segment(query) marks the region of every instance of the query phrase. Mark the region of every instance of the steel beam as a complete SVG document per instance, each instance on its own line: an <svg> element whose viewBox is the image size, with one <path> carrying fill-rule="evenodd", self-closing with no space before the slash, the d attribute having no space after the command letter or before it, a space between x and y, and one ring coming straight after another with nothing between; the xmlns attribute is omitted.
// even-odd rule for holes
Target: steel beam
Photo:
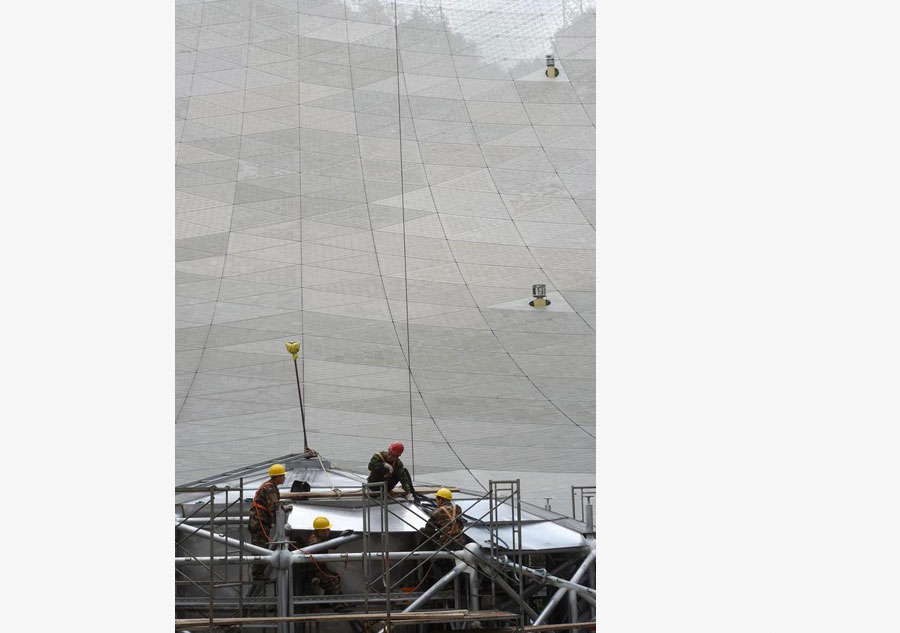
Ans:
<svg viewBox="0 0 900 633"><path fill-rule="evenodd" d="M309 546L301 548L304 553L315 553L333 548L362 538L362 532L356 533L347 536L337 537L336 538ZM292 553L293 556L296 553Z"/></svg>
<svg viewBox="0 0 900 633"><path fill-rule="evenodd" d="M493 580L499 586L526 612L533 622L538 616L537 612L525 602L522 598L501 576L497 575Z"/></svg>
<svg viewBox="0 0 900 633"><path fill-rule="evenodd" d="M440 590L440 589L468 567L467 563L461 561L455 567L436 582L417 599L401 612L408 613L417 609L420 605L424 603Z"/></svg>
<svg viewBox="0 0 900 633"><path fill-rule="evenodd" d="M361 561L364 557L371 560L383 560L384 556L383 552L371 552L367 554L360 552L353 552L309 555L301 552L292 552L291 556L293 564L316 561L321 563L346 561L353 562ZM451 559L458 559L462 557L463 552L437 551L420 551L418 552L389 552L389 556L398 556L409 555L409 560L426 560L430 558ZM202 557L190 556L188 557L178 557L174 559L176 563L195 562L231 562L238 563L239 559L235 556ZM248 556L243 557L244 562L257 562L261 559L269 559L272 554L272 550L262 550L268 553L266 555Z"/></svg>
<svg viewBox="0 0 900 633"><path fill-rule="evenodd" d="M596 590L589 587L547 574L507 560L500 563L515 570L530 576L544 582L558 587L575 591L591 604L595 604ZM592 558L596 555L595 550L588 556Z"/></svg>
<svg viewBox="0 0 900 633"><path fill-rule="evenodd" d="M265 555L271 555L272 551L246 542L240 541L223 535L217 534L201 529L176 523L176 528L182 531L189 532L193 535L202 536L223 544L228 544L260 556ZM195 557L194 560L201 560Z"/></svg>
<svg viewBox="0 0 900 633"><path fill-rule="evenodd" d="M567 587L560 587L552 597L537 619L534 620L533 624L538 625L542 624L567 592L572 591L575 596L575 591ZM581 587L575 584L588 569L592 564L596 556L596 550L592 550L581 564L567 584Z"/></svg>

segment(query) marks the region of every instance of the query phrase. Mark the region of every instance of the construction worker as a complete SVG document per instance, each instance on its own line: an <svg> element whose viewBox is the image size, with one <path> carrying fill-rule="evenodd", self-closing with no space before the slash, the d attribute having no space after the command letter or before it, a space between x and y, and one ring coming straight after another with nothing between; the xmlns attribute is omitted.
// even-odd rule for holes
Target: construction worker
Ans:
<svg viewBox="0 0 900 633"><path fill-rule="evenodd" d="M433 540L441 550L455 550L463 547L459 536L463 528L462 510L459 506L452 503L452 492L447 488L441 488L435 494L435 500L437 507L430 516L422 532L426 538L434 537ZM431 559L431 576L434 582L452 569L457 561L446 559Z"/></svg>
<svg viewBox="0 0 900 633"><path fill-rule="evenodd" d="M369 462L368 467L370 474L368 478L369 483L387 482L387 490L391 491L399 481L405 494L410 495L415 493L409 473L405 468L399 458L405 449L401 442L394 442L389 447L388 451L381 451L374 454Z"/></svg>
<svg viewBox="0 0 900 633"><path fill-rule="evenodd" d="M462 518L463 512L459 506L452 503L452 492L447 488L441 488L435 494L435 500L437 507L430 516L423 530L423 534L429 538L433 536L442 549L457 549L463 546L457 538L463 528Z"/></svg>
<svg viewBox="0 0 900 633"><path fill-rule="evenodd" d="M337 595L341 593L340 576L332 571L328 566L322 563L314 562L316 569L316 577L325 595ZM331 524L326 516L317 516L313 522L313 533L308 537L307 546L323 543L332 539L331 532ZM334 610L339 611L350 610L344 605L336 605ZM354 530L346 530L338 535L342 537L352 534ZM326 550L331 549L336 546L326 548Z"/></svg>
<svg viewBox="0 0 900 633"><path fill-rule="evenodd" d="M273 464L268 471L270 478L261 484L254 496L248 526L251 536L251 542L260 547L268 548L270 541L275 540L275 519L276 511L280 503L280 494L278 486L284 483L286 478L286 470L283 464ZM251 579L257 582L251 590L251 594L258 593L266 579L266 563L259 563L252 566ZM293 509L292 504L285 504L283 508L287 514Z"/></svg>

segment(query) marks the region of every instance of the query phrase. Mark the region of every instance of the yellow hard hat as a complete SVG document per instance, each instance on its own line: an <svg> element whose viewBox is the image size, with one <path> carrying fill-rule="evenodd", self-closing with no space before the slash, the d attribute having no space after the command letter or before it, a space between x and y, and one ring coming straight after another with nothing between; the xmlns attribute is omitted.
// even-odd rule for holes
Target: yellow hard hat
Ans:
<svg viewBox="0 0 900 633"><path fill-rule="evenodd" d="M441 488L435 493L436 497L440 497L449 501L453 500L452 499L452 495L451 491L447 488Z"/></svg>
<svg viewBox="0 0 900 633"><path fill-rule="evenodd" d="M277 463L272 465L269 469L268 473L270 477L272 477L286 474L286 470L284 464Z"/></svg>
<svg viewBox="0 0 900 633"><path fill-rule="evenodd" d="M313 528L317 530L322 529L330 529L331 525L329 521L325 516L319 516L314 519L313 524Z"/></svg>

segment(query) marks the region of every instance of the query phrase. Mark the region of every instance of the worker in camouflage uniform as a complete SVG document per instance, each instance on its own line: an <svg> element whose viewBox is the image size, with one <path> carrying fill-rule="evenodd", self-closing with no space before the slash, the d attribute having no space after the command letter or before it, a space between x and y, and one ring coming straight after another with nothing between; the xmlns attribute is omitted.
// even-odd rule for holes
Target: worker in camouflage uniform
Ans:
<svg viewBox="0 0 900 633"><path fill-rule="evenodd" d="M437 507L430 516L422 532L426 538L432 538L433 543L442 550L457 550L463 547L461 534L463 527L463 511L459 506L452 503L452 492L446 488L441 488L435 494L435 500ZM431 574L432 584L452 569L458 561L450 559L441 559L433 558L431 562Z"/></svg>
<svg viewBox="0 0 900 633"><path fill-rule="evenodd" d="M252 508L251 508L248 528L251 536L251 542L259 547L268 548L270 541L274 540L275 520L276 511L280 503L280 494L278 486L284 483L286 478L286 471L283 464L273 464L268 471L270 478L261 485L254 495ZM260 589L259 585L266 581L266 563L259 563L252 566L252 579L258 583L250 593L254 593ZM292 511L292 505L287 504L282 508L287 512Z"/></svg>
<svg viewBox="0 0 900 633"><path fill-rule="evenodd" d="M341 593L341 587L340 576L332 571L326 564L315 562L316 577L325 595L337 595ZM327 517L319 516L313 520L313 532L307 540L307 546L323 543L337 537L331 537L331 524ZM354 530L345 530L337 536L343 537L352 534ZM335 610L340 611L349 610L343 605L336 605ZM336 546L326 548L326 550L331 549Z"/></svg>
<svg viewBox="0 0 900 633"><path fill-rule="evenodd" d="M368 483L387 482L387 490L391 491L399 482L405 494L409 495L414 493L411 477L399 458L405 449L401 442L394 442L389 447L389 451L381 451L374 454L368 465L369 472Z"/></svg>

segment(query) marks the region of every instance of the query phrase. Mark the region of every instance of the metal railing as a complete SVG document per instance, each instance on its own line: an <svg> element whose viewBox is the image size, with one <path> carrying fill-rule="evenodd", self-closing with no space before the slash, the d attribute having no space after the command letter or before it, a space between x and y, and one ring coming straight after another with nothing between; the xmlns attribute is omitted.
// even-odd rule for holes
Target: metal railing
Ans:
<svg viewBox="0 0 900 633"><path fill-rule="evenodd" d="M384 490L385 483L361 484L363 522L362 553L317 554L315 559L322 563L339 560L358 561L362 565L363 595L294 596L292 565L313 560L306 551L291 553L284 529L284 512L277 510L275 537L270 547L285 552L273 553L245 542L243 525L247 524L244 508L234 517L230 493L238 492L238 503L244 499L243 477L238 490L227 487L180 487L175 492L207 492L209 499L190 508L177 523L178 531L188 534L179 543L193 536L210 539L209 556L203 556L196 548L176 560L176 569L190 585L205 588L205 605L202 597L184 598L175 602L181 612L204 614L207 627L232 616L233 625L242 628L255 619L244 616L256 612L255 628L262 626L284 633L300 632L310 633L319 625L307 616L294 616L294 604L362 604L364 612L342 615L359 631L359 622L372 622L372 605L384 606L377 614L389 633L393 626L411 626L422 621L405 617L433 600L453 601L457 611L465 599L469 615L461 621L455 611L447 613L445 622L458 622L457 628L479 627L478 614L485 620L514 620L514 631L522 631L530 623L542 625L565 594L570 595L569 610L575 624L579 612L571 605L577 598L592 607L594 591L577 584L587 567L594 569L588 559L570 581L524 566L520 480L490 481L490 489L482 496L471 500L470 513L479 501L488 501L488 509L480 516L463 514L469 521L463 528L460 537L474 527L487 528L489 538L484 551L476 543L455 550L442 543L440 531L424 540L411 551L392 551L390 522L395 519L416 530L421 524L411 524L405 507ZM244 566L269 561L276 574L276 597L244 598ZM453 561L456 565L421 593L417 591L429 575L425 566L441 558ZM539 599L533 608L528 600L546 584L557 586L559 596L549 608ZM413 591L403 590L403 621L396 621L396 601L401 599L395 591L411 575L417 584ZM186 563L198 563L209 577L192 578L177 567ZM229 582L228 568L238 564L237 583ZM505 594L511 612L501 611L498 596ZM489 597L493 611L479 611L479 605ZM225 555L215 555L216 542L225 547ZM441 591L453 580L453 596ZM484 593L482 579L490 579L489 593ZM237 594L216 590L238 587ZM228 536L235 527L239 532L237 539ZM214 532L224 526L224 535ZM224 503L216 495L224 492ZM578 487L583 494L589 487ZM351 541L360 536L343 537ZM384 594L377 588L383 583Z"/></svg>
<svg viewBox="0 0 900 633"><path fill-rule="evenodd" d="M243 519L243 478L241 476L237 490L229 486L219 487L212 485L206 487L189 485L175 488L175 494L202 492L208 493L208 500L190 507L193 511L189 513L185 507L184 515L176 524L176 529L188 533L180 540L176 539L176 550L190 538L204 530L200 527L191 527L198 524L208 528L209 535L214 534L215 525L223 522L226 536L230 526L236 520L231 515L231 510L235 504L240 504L237 522L241 523ZM212 621L214 610L216 589L235 586L228 580L228 569L229 545L237 550L237 556L239 561L237 591L239 601L237 617L243 617L243 560L245 548L242 529L238 538L237 543L229 543L230 539L218 540L225 548L225 559L224 576L215 566L215 546L218 539L209 538L209 556L208 565L192 552L187 552L189 559L205 568L208 573L207 586L203 587L176 566L176 597L179 584L186 584L197 588L208 596L208 618ZM226 495L221 509L217 511L215 497L220 492ZM208 515L205 523L193 520L208 508ZM237 492L237 499L231 500L230 495ZM179 575L183 577L183 581L178 580Z"/></svg>
<svg viewBox="0 0 900 633"><path fill-rule="evenodd" d="M573 519L583 522L589 526L589 531L593 531L594 523L592 499L596 497L596 486L571 486L572 514Z"/></svg>

